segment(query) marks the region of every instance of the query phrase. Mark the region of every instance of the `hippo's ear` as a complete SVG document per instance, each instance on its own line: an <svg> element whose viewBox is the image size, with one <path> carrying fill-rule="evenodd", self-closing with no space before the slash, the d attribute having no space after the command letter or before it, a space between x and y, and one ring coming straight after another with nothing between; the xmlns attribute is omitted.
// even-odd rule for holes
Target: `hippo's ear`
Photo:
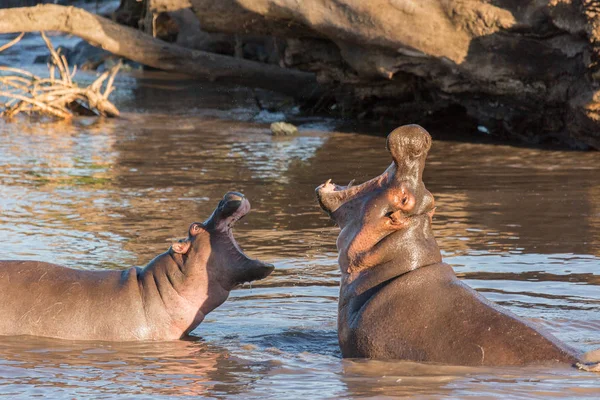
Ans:
<svg viewBox="0 0 600 400"><path fill-rule="evenodd" d="M172 244L171 249L176 253L181 254L185 254L189 250L191 243L188 239L183 239Z"/></svg>
<svg viewBox="0 0 600 400"><path fill-rule="evenodd" d="M192 224L189 229L189 235L191 236L195 236L199 234L200 232L205 231L206 231L204 224L198 223L196 223L196 222Z"/></svg>

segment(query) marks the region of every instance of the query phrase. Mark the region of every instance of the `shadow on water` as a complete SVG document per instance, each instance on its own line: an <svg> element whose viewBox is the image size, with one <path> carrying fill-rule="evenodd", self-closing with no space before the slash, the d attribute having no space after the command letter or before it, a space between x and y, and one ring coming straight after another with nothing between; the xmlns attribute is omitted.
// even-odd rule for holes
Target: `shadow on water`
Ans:
<svg viewBox="0 0 600 400"><path fill-rule="evenodd" d="M326 355L341 358L341 353L338 347L338 343L337 330L312 330L296 328L292 328L275 334L268 334L248 337L244 340L263 349L270 349L275 348L279 351L292 353L300 349L304 352Z"/></svg>

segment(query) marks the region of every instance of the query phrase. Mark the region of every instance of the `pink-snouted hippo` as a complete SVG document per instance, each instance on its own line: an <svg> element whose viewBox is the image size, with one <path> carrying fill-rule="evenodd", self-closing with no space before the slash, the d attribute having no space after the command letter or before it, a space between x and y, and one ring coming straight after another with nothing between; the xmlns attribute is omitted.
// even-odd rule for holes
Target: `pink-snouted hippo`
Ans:
<svg viewBox="0 0 600 400"><path fill-rule="evenodd" d="M72 269L50 263L31 261L0 261L0 335L31 335L76 340L131 341L138 340L172 340L184 337L201 323L206 315L224 302L232 289L243 283L266 278L273 270L274 266L246 257L232 235L233 225L250 211L250 202L240 193L228 192L205 223L192 223L187 238L174 243L167 252L157 256L144 268L135 267L120 271L89 271Z"/></svg>
<svg viewBox="0 0 600 400"><path fill-rule="evenodd" d="M337 242L342 277L338 311L338 337L343 356L349 358L392 359L474 366L511 366L544 363L576 363L581 360L581 353L562 343L554 337L486 299L457 278L452 268L444 263L432 231L432 219L435 208L433 195L424 187L422 178L426 157L431 145L431 136L419 125L407 125L396 129L387 137L387 148L394 161L381 175L358 186L339 186L328 181L315 189L319 203L341 229ZM581 368L592 370L598 366L580 363Z"/></svg>

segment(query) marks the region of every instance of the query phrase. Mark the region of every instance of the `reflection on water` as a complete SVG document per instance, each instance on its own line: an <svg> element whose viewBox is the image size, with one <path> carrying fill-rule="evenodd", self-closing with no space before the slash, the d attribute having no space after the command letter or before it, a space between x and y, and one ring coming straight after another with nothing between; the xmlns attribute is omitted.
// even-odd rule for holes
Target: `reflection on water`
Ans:
<svg viewBox="0 0 600 400"><path fill-rule="evenodd" d="M328 178L363 181L382 172L389 162L383 137L331 132L308 120L296 138L273 138L267 124L256 122L252 93L244 89L229 90L208 85L154 80L137 81L124 75L122 83L135 85L116 94L124 116L117 120L77 120L74 125L20 120L10 123L0 121L0 240L3 244L0 259L39 259L75 267L101 269L142 265L167 248L172 240L185 235L190 222L204 220L225 192L235 189L248 195L254 211L238 225L236 236L247 253L276 264L277 270L267 280L239 289L194 332L200 339L191 341L128 344L52 341L36 338L4 338L0 346L0 393L13 398L40 395L71 398L156 397L167 395L260 398L414 396L547 396L596 397L600 387L598 376L567 368L475 369L428 365L341 360L337 345L336 326L338 279L335 244L337 230L320 211L314 199L314 187ZM597 170L600 154L551 151L490 145L435 141L423 179L436 198L435 232L446 259L461 277L487 297L541 324L571 345L585 350L600 347L600 180ZM186 109L187 104L201 105L202 109Z"/></svg>
<svg viewBox="0 0 600 400"><path fill-rule="evenodd" d="M198 341L176 341L157 344L149 343L68 342L29 337L10 337L4 339L0 345L0 390L3 396L23 396L23 386L32 388L28 393L32 396L42 394L46 397L71 397L75 392L78 396L107 396L125 393L138 396L159 395L215 395L220 393L233 395L243 393L273 367L271 362L252 362L231 356L226 350ZM246 382L240 384L238 376L245 377Z"/></svg>

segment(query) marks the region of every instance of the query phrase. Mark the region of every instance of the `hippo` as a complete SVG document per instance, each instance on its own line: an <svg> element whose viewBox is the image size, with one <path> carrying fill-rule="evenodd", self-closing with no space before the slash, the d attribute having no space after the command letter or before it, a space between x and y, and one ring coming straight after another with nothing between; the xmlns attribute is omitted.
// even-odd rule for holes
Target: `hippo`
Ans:
<svg viewBox="0 0 600 400"><path fill-rule="evenodd" d="M582 360L582 354L530 323L488 300L457 278L451 266L443 262L432 229L432 220L435 210L434 196L425 188L422 178L425 162L432 140L428 132L418 125L406 125L396 129L387 136L387 148L393 159L392 164L379 176L359 185L341 186L328 181L316 188L319 205L341 229L337 241L341 282L338 310L338 338L343 357L406 360L468 366L521 366L529 364L564 363L575 364ZM591 370L598 367L588 358L583 358L580 368Z"/></svg>
<svg viewBox="0 0 600 400"><path fill-rule="evenodd" d="M228 192L205 222L191 224L187 237L172 244L168 251L155 257L145 268L135 267L123 270L90 271L73 269L45 262L31 261L0 261L0 335L31 335L73 340L130 341L145 340L173 340L185 337L202 322L206 315L224 302L232 289L243 283L266 278L274 270L274 266L248 257L241 250L232 234L233 225L248 213L251 207L247 198L238 192Z"/></svg>

